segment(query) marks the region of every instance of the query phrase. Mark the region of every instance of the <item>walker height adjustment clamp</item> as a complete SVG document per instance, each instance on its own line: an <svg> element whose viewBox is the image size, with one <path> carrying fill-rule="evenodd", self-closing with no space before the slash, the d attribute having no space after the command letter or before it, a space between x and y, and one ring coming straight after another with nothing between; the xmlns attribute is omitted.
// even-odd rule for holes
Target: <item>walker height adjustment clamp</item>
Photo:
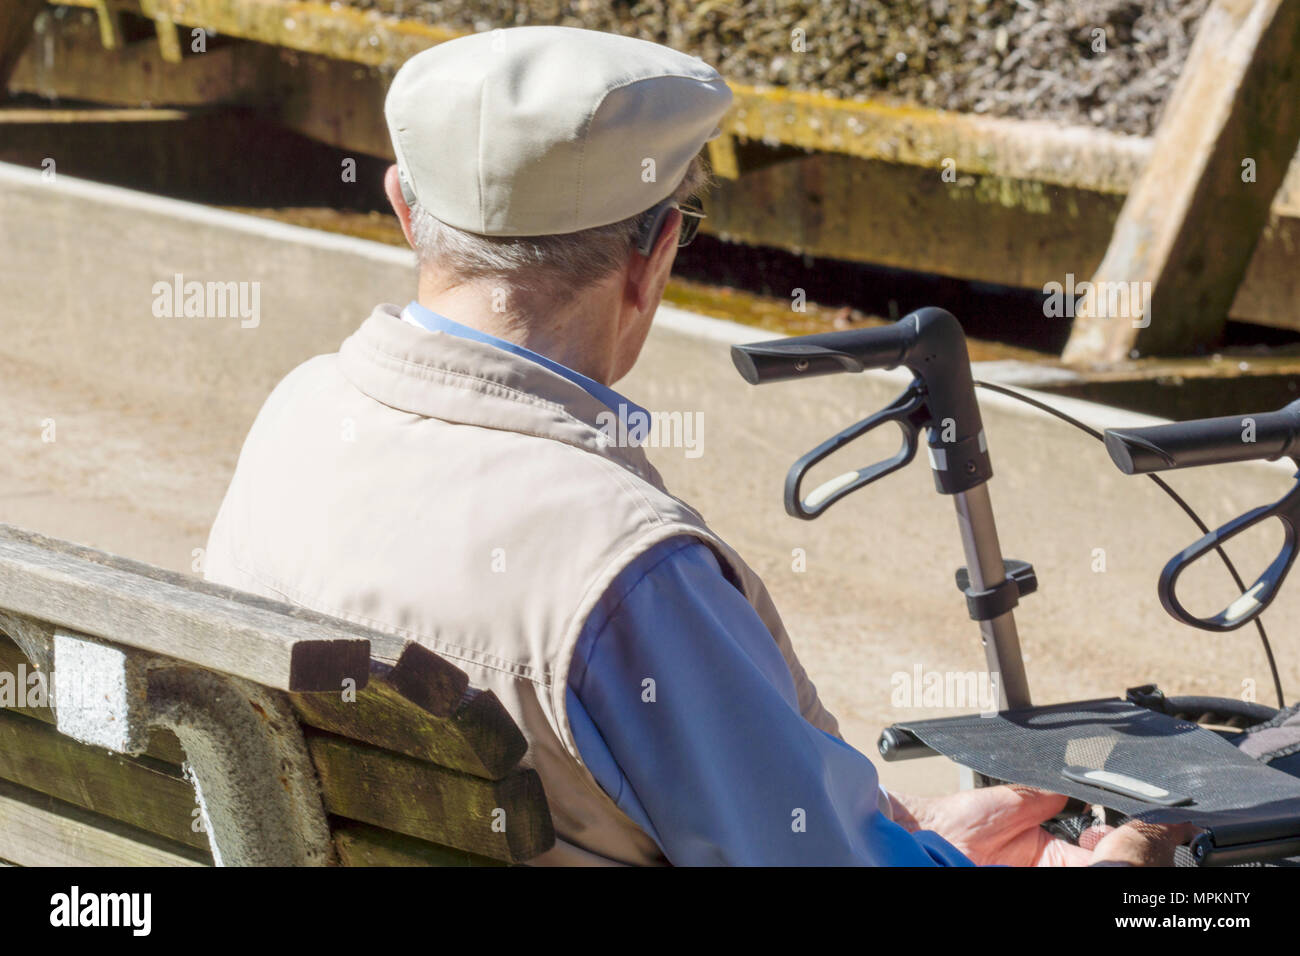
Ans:
<svg viewBox="0 0 1300 956"><path fill-rule="evenodd" d="M1029 562L1004 558L1005 580L991 588L980 590L972 588L968 569L964 566L958 569L955 576L957 587L965 595L970 619L977 621L994 620L1017 606L1020 598L1036 591L1037 583L1035 571Z"/></svg>

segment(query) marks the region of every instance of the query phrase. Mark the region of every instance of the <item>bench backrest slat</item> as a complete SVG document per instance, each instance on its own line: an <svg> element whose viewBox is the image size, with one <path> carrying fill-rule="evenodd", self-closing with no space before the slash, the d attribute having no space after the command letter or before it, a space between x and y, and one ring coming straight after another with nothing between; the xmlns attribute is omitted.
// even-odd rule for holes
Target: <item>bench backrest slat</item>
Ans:
<svg viewBox="0 0 1300 956"><path fill-rule="evenodd" d="M80 743L58 732L54 725L0 709L0 778L204 852L210 848L206 834L193 828L195 801L194 789L176 767L152 763L148 757L129 758Z"/></svg>
<svg viewBox="0 0 1300 956"><path fill-rule="evenodd" d="M21 786L0 779L0 859L27 866L203 866L212 864L211 853L172 842Z"/></svg>
<svg viewBox="0 0 1300 956"><path fill-rule="evenodd" d="M431 843L370 825L343 819L336 819L332 827L335 843L343 866L386 866L393 867L446 866L505 866L503 861Z"/></svg>

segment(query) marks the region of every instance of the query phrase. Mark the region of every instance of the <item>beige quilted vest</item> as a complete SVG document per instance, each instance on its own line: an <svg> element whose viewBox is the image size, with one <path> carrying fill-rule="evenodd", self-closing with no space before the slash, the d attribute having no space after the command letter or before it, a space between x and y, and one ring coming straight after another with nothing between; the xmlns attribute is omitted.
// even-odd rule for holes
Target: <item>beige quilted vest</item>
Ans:
<svg viewBox="0 0 1300 956"><path fill-rule="evenodd" d="M565 710L566 680L577 639L594 604L623 567L659 540L687 534L706 542L771 631L792 673L804 718L834 735L838 729L797 660L773 603L757 575L707 527L700 515L668 493L641 448L610 445L596 423L607 408L576 384L534 363L491 346L410 326L393 306L380 306L335 354L316 357L291 372L269 396L246 440L207 546L206 577L417 640L466 670L473 685L495 692L530 742L526 762L540 773L555 823L558 845L536 863L664 864L658 846L603 793L579 757Z"/></svg>

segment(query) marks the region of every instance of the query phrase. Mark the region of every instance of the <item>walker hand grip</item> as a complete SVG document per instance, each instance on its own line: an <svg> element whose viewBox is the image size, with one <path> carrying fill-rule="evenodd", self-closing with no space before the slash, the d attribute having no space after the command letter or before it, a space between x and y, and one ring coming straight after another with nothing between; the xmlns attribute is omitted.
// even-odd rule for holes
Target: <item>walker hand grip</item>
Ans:
<svg viewBox="0 0 1300 956"><path fill-rule="evenodd" d="M915 452L913 436L906 430L926 429L935 489L946 496L964 493L990 480L992 473L963 330L955 317L942 309L929 307L914 311L890 326L817 334L731 347L731 356L738 371L752 385L826 374L906 367L915 374L913 386L924 399L924 407L906 417L905 445L898 456L843 476L813 493L810 506L787 481L786 506L790 514L806 519L822 512L828 504L907 463ZM888 414L859 423L813 452L826 454L887 418L900 419ZM796 486L804 470L815 460L807 456L794 466Z"/></svg>
<svg viewBox="0 0 1300 956"><path fill-rule="evenodd" d="M1158 593L1163 607L1172 617L1201 630L1222 631L1234 630L1257 618L1274 600L1295 559L1297 550L1297 528L1300 524L1300 482L1277 503L1257 508L1238 517L1206 535L1170 560L1162 572L1158 585ZM1284 529L1284 543L1277 556L1246 591L1220 612L1208 618L1199 618L1190 613L1179 600L1176 591L1180 575L1195 562L1233 537L1274 516L1281 521Z"/></svg>
<svg viewBox="0 0 1300 956"><path fill-rule="evenodd" d="M732 346L731 355L736 368L748 383L757 384L845 372L859 372L873 368L893 368L898 366L917 337L916 328L912 323L900 322L889 326L825 333Z"/></svg>
<svg viewBox="0 0 1300 956"><path fill-rule="evenodd" d="M797 460L788 473L785 488L785 506L787 513L796 518L811 520L819 516L837 501L859 489L905 466L913 460L918 449L918 417L925 415L924 392L916 382L886 408L837 434ZM820 485L805 496L802 491L803 480L814 465L859 437L890 420L898 424L903 435L903 442L896 455L865 467L847 472Z"/></svg>
<svg viewBox="0 0 1300 956"><path fill-rule="evenodd" d="M1172 469L1249 460L1271 460L1300 451L1300 399L1279 410L1251 415L1228 416L1128 429L1106 429L1105 444L1114 463L1125 474L1139 474Z"/></svg>

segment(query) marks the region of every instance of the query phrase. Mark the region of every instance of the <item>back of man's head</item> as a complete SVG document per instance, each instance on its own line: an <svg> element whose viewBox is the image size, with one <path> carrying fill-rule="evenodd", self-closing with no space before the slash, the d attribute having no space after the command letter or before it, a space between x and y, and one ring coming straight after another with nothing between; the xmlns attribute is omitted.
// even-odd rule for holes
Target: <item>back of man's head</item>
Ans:
<svg viewBox="0 0 1300 956"><path fill-rule="evenodd" d="M625 265L653 208L666 199L682 200L698 192L708 179L699 150L718 133L718 124L732 94L718 73L698 59L649 42L611 34L560 27L522 27L466 36L431 48L406 62L392 82L385 109L405 199L412 209L412 234L423 264L466 283L488 279L506 286L514 297L541 303L567 297Z"/></svg>

